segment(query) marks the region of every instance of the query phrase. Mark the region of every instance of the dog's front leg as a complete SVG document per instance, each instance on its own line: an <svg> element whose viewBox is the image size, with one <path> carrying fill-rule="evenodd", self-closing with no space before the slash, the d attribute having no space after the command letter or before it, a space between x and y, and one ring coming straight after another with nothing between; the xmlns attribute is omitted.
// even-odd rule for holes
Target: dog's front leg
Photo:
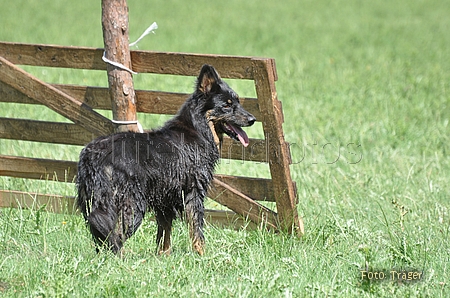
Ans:
<svg viewBox="0 0 450 298"><path fill-rule="evenodd" d="M204 251L204 246L205 242L203 232L204 207L203 202L205 196L204 191L193 191L190 193L185 195L185 208L187 221L189 225L190 232L190 236L192 241L193 249L199 253L199 255L203 255Z"/></svg>

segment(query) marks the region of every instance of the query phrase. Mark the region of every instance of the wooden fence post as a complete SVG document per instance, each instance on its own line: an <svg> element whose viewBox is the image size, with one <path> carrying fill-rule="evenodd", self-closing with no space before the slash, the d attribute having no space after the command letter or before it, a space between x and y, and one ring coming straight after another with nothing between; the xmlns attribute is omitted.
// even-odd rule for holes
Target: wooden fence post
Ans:
<svg viewBox="0 0 450 298"><path fill-rule="evenodd" d="M102 23L105 51L105 57L110 60L121 64L130 69L131 69L131 58L129 48L129 39L128 8L126 0L102 0ZM111 101L114 120L121 121L136 121L136 100L132 77L131 73L108 63L107 69L109 88L109 93ZM138 131L138 127L135 123L126 125L119 125L116 130L119 131Z"/></svg>
<svg viewBox="0 0 450 298"><path fill-rule="evenodd" d="M282 229L300 236L304 235L304 228L302 219L298 216L295 185L292 180L289 166L291 159L289 148L284 139L282 124L284 122L281 103L278 99L275 86L276 74L275 64L274 60L262 59L254 59L254 78L257 95L262 118L264 132L266 136L269 163L273 186L276 199L277 211L280 223Z"/></svg>

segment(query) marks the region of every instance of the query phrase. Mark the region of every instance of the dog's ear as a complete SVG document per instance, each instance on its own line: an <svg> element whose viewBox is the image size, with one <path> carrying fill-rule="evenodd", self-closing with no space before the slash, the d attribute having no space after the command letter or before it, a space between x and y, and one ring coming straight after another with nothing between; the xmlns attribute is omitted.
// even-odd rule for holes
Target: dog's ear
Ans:
<svg viewBox="0 0 450 298"><path fill-rule="evenodd" d="M199 76L197 80L197 90L205 94L212 92L213 92L219 87L218 83L222 80L216 70L212 66L205 64L202 68L200 72Z"/></svg>

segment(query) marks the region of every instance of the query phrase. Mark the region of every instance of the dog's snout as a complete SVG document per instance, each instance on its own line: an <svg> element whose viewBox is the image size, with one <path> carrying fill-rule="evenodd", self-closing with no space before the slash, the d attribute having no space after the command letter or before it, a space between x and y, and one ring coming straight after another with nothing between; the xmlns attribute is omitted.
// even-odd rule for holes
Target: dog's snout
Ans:
<svg viewBox="0 0 450 298"><path fill-rule="evenodd" d="M256 119L253 115L249 115L247 120L248 124L248 126L251 126L255 123Z"/></svg>

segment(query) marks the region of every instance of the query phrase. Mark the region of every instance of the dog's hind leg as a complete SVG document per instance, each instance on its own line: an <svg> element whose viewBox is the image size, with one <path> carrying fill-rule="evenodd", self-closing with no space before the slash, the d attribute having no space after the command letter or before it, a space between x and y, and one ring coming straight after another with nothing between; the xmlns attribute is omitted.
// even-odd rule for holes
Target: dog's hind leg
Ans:
<svg viewBox="0 0 450 298"><path fill-rule="evenodd" d="M142 201L136 201L132 199L127 199L124 203L121 210L119 220L117 227L117 233L122 239L123 243L133 235L137 230L141 224L143 220L145 214L145 210L146 206Z"/></svg>
<svg viewBox="0 0 450 298"><path fill-rule="evenodd" d="M186 216L189 226L193 249L199 253L199 255L204 255L204 245L205 243L203 231L203 224L204 212L203 197L194 195L195 192L190 192L192 193L186 195L186 207L185 205Z"/></svg>
<svg viewBox="0 0 450 298"><path fill-rule="evenodd" d="M157 236L156 240L157 248L157 254L160 255L164 254L169 256L171 252L171 235L173 218L169 215L170 216L164 216L163 212L157 211L156 214L156 219L158 228L157 231Z"/></svg>

